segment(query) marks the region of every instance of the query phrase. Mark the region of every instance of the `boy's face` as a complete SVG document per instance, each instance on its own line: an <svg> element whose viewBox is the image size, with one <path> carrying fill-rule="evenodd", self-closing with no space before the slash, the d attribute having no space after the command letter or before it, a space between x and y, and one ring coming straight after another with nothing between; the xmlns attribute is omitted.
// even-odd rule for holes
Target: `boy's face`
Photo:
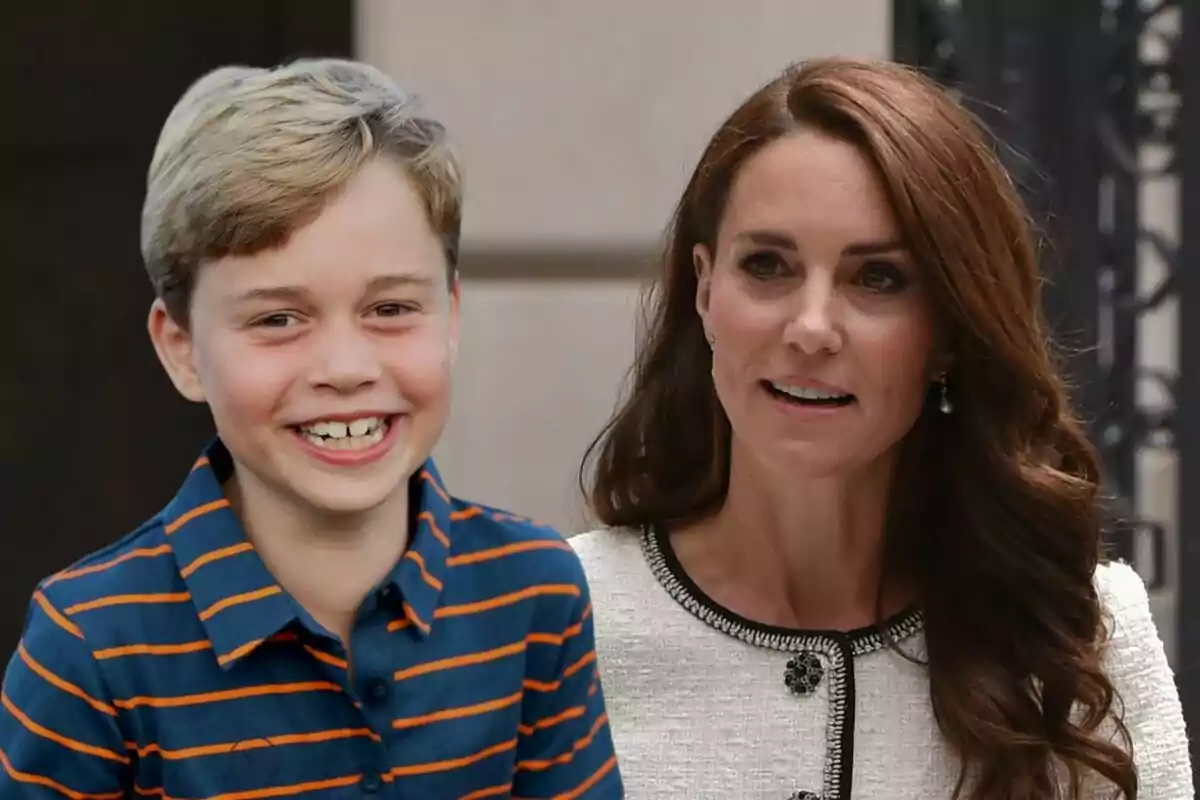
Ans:
<svg viewBox="0 0 1200 800"><path fill-rule="evenodd" d="M451 367L457 350L459 320L458 285L447 283L445 256L414 187L396 164L381 159L366 166L309 226L297 232L284 247L250 256L230 256L202 267L195 282L189 332L177 326L158 302L151 311L150 331L160 358L179 391L188 399L209 404L218 431L239 466L239 483L252 482L316 515L345 515L368 511L397 496L435 446L449 412Z"/></svg>

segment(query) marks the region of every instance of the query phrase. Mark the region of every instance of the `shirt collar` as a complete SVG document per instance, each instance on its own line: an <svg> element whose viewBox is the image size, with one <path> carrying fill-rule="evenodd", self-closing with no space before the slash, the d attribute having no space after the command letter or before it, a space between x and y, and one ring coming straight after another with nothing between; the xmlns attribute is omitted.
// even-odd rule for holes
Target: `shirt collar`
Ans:
<svg viewBox="0 0 1200 800"><path fill-rule="evenodd" d="M222 667L227 669L301 616L301 610L290 595L279 585L247 538L241 522L231 508L222 485L233 472L233 460L221 440L215 439L197 460L179 492L164 511L164 528L182 577ZM381 587L394 586L401 599L404 618L393 624L393 628L409 628L421 638L429 634L445 583L452 523L458 513L431 458L411 479L409 491L411 538L406 552Z"/></svg>
<svg viewBox="0 0 1200 800"><path fill-rule="evenodd" d="M410 516L410 544L388 580L399 590L406 619L400 625L412 628L420 637L428 636L443 592L451 546L452 522L462 514L454 511L454 501L445 488L434 462L430 458L413 477L409 490Z"/></svg>
<svg viewBox="0 0 1200 800"><path fill-rule="evenodd" d="M232 459L224 445L215 439L195 463L183 485L164 512L164 529L182 577L221 666L227 669L297 618L297 606L279 585L246 537L242 524L231 508L222 484L232 473Z"/></svg>

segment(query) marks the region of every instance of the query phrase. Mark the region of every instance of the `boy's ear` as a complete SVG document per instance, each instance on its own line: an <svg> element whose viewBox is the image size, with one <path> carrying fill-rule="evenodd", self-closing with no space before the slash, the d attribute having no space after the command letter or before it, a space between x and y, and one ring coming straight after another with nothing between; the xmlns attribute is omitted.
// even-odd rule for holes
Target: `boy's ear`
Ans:
<svg viewBox="0 0 1200 800"><path fill-rule="evenodd" d="M147 325L149 334L159 359L173 384L182 396L194 402L204 402L206 398L195 364L194 351L191 334L172 317L161 299L156 299L150 309Z"/></svg>
<svg viewBox="0 0 1200 800"><path fill-rule="evenodd" d="M460 328L461 286L457 270L456 270L450 281L448 303L448 366L453 367L456 361L459 348Z"/></svg>

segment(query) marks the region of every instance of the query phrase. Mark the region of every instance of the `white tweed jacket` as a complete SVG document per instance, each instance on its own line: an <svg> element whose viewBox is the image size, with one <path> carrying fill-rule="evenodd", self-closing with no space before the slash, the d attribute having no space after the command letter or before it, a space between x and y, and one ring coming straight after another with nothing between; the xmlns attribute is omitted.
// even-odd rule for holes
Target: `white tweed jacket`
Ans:
<svg viewBox="0 0 1200 800"><path fill-rule="evenodd" d="M879 800L950 798L960 766L942 739L933 718L925 670L887 647L879 628L844 634L779 630L752 623L713 603L683 574L664 536L600 529L570 539L585 566L592 594L599 666L627 795L632 800ZM1139 800L1195 800L1187 738L1178 695L1141 579L1128 565L1112 564L1099 568L1095 582L1112 623L1106 647L1106 669L1122 698L1139 774ZM920 612L909 612L883 625L904 651L919 658L925 653ZM1087 790L1095 798L1112 796L1111 788L1096 778Z"/></svg>

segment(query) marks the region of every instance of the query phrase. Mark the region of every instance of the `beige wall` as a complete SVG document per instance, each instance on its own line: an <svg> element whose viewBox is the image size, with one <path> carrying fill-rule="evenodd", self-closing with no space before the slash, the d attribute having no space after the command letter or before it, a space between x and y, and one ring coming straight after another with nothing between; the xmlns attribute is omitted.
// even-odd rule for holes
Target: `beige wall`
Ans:
<svg viewBox="0 0 1200 800"><path fill-rule="evenodd" d="M637 247L654 239L695 157L717 123L742 98L793 60L820 54L886 55L890 49L890 0L544 0L358 0L358 53L425 97L428 108L447 122L462 146L468 164L469 192L466 228L471 245L485 250L536 243L566 248Z"/></svg>
<svg viewBox="0 0 1200 800"><path fill-rule="evenodd" d="M423 96L427 107L445 120L461 146L469 174L465 232L464 330L452 420L438 453L439 464L456 493L544 519L572 532L583 524L574 480L579 458L610 412L633 353L638 288L632 263L648 257L706 137L739 100L791 61L819 54L888 55L890 0L610 0L602 3L541 0L359 0L358 54ZM515 253L556 252L555 277L517 278L491 270L510 272Z"/></svg>
<svg viewBox="0 0 1200 800"><path fill-rule="evenodd" d="M460 144L468 169L463 339L453 416L437 458L457 493L541 518L571 533L584 525L574 479L580 456L611 410L634 348L638 284L630 276L651 252L698 151L721 118L744 96L792 60L823 54L889 55L891 0L559 0L358 0L358 53L425 97L427 106L446 121ZM1143 514L1169 524L1169 588L1153 597L1155 615L1171 652L1174 640L1177 461L1167 453L1147 450L1140 459L1138 505ZM1175 307L1170 304L1142 323L1141 359L1145 365L1175 367ZM1146 187L1143 222L1176 240L1177 185L1165 180ZM1142 286L1161 278L1161 264L1147 251ZM1162 400L1147 390L1141 400L1151 406ZM1147 162L1160 161L1162 154L1146 151ZM539 266L522 270L525 255Z"/></svg>

